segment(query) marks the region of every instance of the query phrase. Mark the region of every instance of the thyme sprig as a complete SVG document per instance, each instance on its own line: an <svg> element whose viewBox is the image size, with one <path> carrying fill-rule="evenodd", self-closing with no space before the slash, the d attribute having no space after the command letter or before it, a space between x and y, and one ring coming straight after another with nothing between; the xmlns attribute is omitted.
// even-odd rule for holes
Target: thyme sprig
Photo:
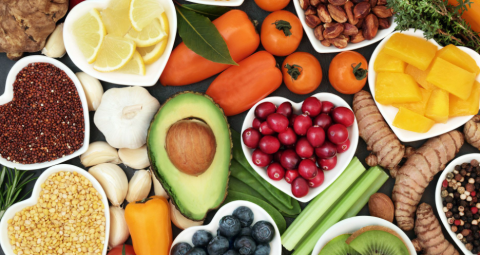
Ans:
<svg viewBox="0 0 480 255"><path fill-rule="evenodd" d="M20 171L16 169L10 169L3 167L0 173L0 219L2 218L5 211L12 205L17 201L25 199L31 192L32 190L27 191L24 195L19 198L19 196L25 185L32 181L36 180L38 178L33 178L33 173L26 175L27 171Z"/></svg>

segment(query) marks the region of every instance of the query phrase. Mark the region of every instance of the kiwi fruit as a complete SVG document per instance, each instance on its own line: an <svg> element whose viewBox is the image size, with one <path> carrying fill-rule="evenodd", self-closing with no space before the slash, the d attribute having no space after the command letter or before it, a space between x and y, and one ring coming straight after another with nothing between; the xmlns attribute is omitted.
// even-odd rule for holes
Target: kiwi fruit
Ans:
<svg viewBox="0 0 480 255"><path fill-rule="evenodd" d="M386 231L380 230L368 230L356 235L356 237L348 242L351 248L352 248L362 255L408 255L410 254L408 249L402 240L402 239L393 234Z"/></svg>
<svg viewBox="0 0 480 255"><path fill-rule="evenodd" d="M319 255L359 255L361 254L357 252L346 243L346 240L352 235L348 234L344 234L339 236L338 236L333 239L326 244L322 249Z"/></svg>

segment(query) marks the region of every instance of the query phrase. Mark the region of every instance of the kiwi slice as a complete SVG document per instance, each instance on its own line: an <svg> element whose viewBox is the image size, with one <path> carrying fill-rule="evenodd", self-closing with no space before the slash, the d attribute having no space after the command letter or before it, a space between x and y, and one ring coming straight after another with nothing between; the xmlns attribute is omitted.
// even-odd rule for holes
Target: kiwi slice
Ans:
<svg viewBox="0 0 480 255"><path fill-rule="evenodd" d="M338 236L333 239L326 244L322 249L319 255L359 255L361 254L357 252L346 243L346 241L350 236L350 234L344 234L339 236Z"/></svg>
<svg viewBox="0 0 480 255"><path fill-rule="evenodd" d="M363 255L410 255L409 251L406 246L400 238L395 235L385 231L381 230L370 230L362 233L356 236L353 240L349 240L349 245L358 252Z"/></svg>

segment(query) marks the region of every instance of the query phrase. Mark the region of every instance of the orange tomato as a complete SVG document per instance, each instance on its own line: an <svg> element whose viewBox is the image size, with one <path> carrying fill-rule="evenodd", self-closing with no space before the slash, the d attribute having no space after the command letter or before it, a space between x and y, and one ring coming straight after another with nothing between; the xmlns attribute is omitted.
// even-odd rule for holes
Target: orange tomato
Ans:
<svg viewBox="0 0 480 255"><path fill-rule="evenodd" d="M303 36L303 29L300 21L298 17L289 11L282 10L274 12L267 16L263 22L261 30L261 41L265 50L276 56L286 56L291 54L298 48Z"/></svg>
<svg viewBox="0 0 480 255"><path fill-rule="evenodd" d="M123 249L125 246L125 255L135 255L135 253L133 248L131 245L123 244L115 247L107 253L109 254L107 255L122 255L123 253Z"/></svg>
<svg viewBox="0 0 480 255"><path fill-rule="evenodd" d="M299 94L307 94L312 92L321 85L322 77L322 69L320 64L318 60L312 55L308 53L304 52L295 52L287 57L284 61L282 65L282 70L285 83L288 89L294 93Z"/></svg>
<svg viewBox="0 0 480 255"><path fill-rule="evenodd" d="M266 11L271 12L277 11L283 9L289 4L290 0L255 0L255 3L262 9Z"/></svg>
<svg viewBox="0 0 480 255"><path fill-rule="evenodd" d="M367 80L367 75L368 65L366 59L359 53L351 51L345 51L335 56L331 62L329 69L329 80L333 87L339 92L343 94L353 94L359 92L364 86Z"/></svg>

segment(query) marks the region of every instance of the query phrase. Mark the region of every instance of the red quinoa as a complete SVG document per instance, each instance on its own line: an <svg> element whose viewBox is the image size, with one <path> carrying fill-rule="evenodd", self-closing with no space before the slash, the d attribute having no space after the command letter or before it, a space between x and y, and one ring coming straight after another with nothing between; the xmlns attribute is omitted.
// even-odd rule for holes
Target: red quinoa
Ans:
<svg viewBox="0 0 480 255"><path fill-rule="evenodd" d="M33 63L24 68L19 72L13 85L14 95L12 102L0 106L0 154L2 158L18 163L26 164L46 162L71 154L83 146L85 132L83 108L75 85L65 72L51 64L45 63Z"/></svg>

